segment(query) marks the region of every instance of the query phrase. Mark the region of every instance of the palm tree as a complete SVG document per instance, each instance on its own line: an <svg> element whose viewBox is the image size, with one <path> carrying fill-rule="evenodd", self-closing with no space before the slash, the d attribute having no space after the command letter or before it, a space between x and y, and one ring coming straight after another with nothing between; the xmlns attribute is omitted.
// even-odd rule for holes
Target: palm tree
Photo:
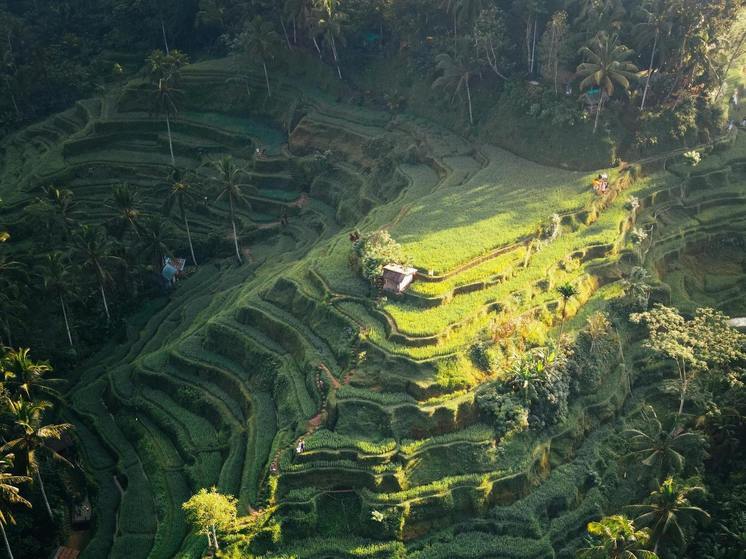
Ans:
<svg viewBox="0 0 746 559"><path fill-rule="evenodd" d="M625 457L653 469L656 473L656 481L665 476L680 472L683 468L687 454L703 447L703 441L701 435L691 432L687 432L677 424L671 429L664 428L652 406L646 406L641 413L646 425L641 429L630 428L624 431L631 449Z"/></svg>
<svg viewBox="0 0 746 559"><path fill-rule="evenodd" d="M215 161L211 164L216 175L211 179L216 186L218 191L217 200L223 199L227 199L229 206L229 214L232 226L235 251L239 263L242 263L238 241L238 237L235 218L235 206L242 205L251 208L250 203L243 194L241 189L243 185L239 180L244 171L236 165L231 156L227 156Z"/></svg>
<svg viewBox="0 0 746 559"><path fill-rule="evenodd" d="M672 477L668 477L650 496L649 504L633 505L627 507L640 513L635 522L652 527L652 539L655 543L654 552L657 552L660 543L665 539L669 539L675 543L681 551L686 543L686 539L682 524L686 522L693 523L709 520L710 516L707 512L700 508L691 504L689 497L696 494L704 494L704 487L682 485L675 482Z"/></svg>
<svg viewBox="0 0 746 559"><path fill-rule="evenodd" d="M650 273L644 267L636 266L631 269L628 275L624 276L620 282L626 297L635 305L641 309L647 309L652 289L649 282L651 277Z"/></svg>
<svg viewBox="0 0 746 559"><path fill-rule="evenodd" d="M576 296L579 292L577 288L568 282L561 285L555 288L562 299L561 322L557 340L558 347L561 346L562 335L565 321L566 319L566 309L567 303L572 297Z"/></svg>
<svg viewBox="0 0 746 559"><path fill-rule="evenodd" d="M337 39L341 42L344 40L342 33L340 13L336 9L337 0L316 0L316 4L322 12L322 17L318 18L318 22L316 31L322 33L325 43L329 45L333 56L339 79L342 79L337 48Z"/></svg>
<svg viewBox="0 0 746 559"><path fill-rule="evenodd" d="M34 362L31 358L29 348L20 348L16 350L10 348L0 360L0 369L2 373L4 387L15 397L31 401L36 393L41 392L55 396L59 393L53 388L59 381L52 379L46 379L45 376L53 370L47 361Z"/></svg>
<svg viewBox="0 0 746 559"><path fill-rule="evenodd" d="M123 236L126 231L134 231L135 235L140 237L138 220L140 216L139 205L139 197L136 189L131 188L127 183L114 186L112 193L112 199L107 203L107 207L114 213L114 219L119 225Z"/></svg>
<svg viewBox="0 0 746 559"><path fill-rule="evenodd" d="M19 476L11 473L14 458L13 454L6 454L0 458L0 529L9 559L13 559L13 555L7 535L4 527L10 524L15 524L15 519L11 511L11 507L19 505L31 508L32 504L20 494L19 484L30 482L31 478L27 476Z"/></svg>
<svg viewBox="0 0 746 559"><path fill-rule="evenodd" d="M71 229L75 222L74 216L75 210L75 204L72 191L68 189L64 189L50 186L44 189L47 199L50 203L52 208L55 213L63 234L63 240L67 240Z"/></svg>
<svg viewBox="0 0 746 559"><path fill-rule="evenodd" d="M292 24L293 32L293 43L297 45L297 30L298 26L304 24L310 17L310 7L307 0L285 0L283 7L283 16Z"/></svg>
<svg viewBox="0 0 746 559"><path fill-rule="evenodd" d="M482 8L483 3L482 0L442 0L441 7L452 16L453 20L454 40L457 40L457 33L458 27L467 28L474 22Z"/></svg>
<svg viewBox="0 0 746 559"><path fill-rule="evenodd" d="M437 68L441 74L432 84L432 88L442 88L453 92L451 103L456 95L460 94L462 90L466 90L469 115L469 121L473 126L473 115L470 85L471 79L478 74L465 60L464 58L459 56L453 57L449 54L444 53L436 56Z"/></svg>
<svg viewBox="0 0 746 559"><path fill-rule="evenodd" d="M153 97L153 111L157 114L163 114L166 122L171 162L172 166L176 166L173 147L173 143L170 122L171 117L176 115L178 111L178 105L183 91L174 87L172 79L162 78L158 80L155 88L152 93Z"/></svg>
<svg viewBox="0 0 746 559"><path fill-rule="evenodd" d="M187 212L187 208L193 206L196 200L194 188L188 181L179 176L172 182L169 193L164 204L164 212L168 215L175 204L178 209L180 216L184 223L186 231L191 255L194 265L197 266L197 262L193 246L189 222Z"/></svg>
<svg viewBox="0 0 746 559"><path fill-rule="evenodd" d="M155 215L148 218L143 225L142 232L138 245L138 252L145 258L149 258L153 266L153 270L157 273L163 264L164 257L170 255L171 252L169 246L172 240L168 224L160 215Z"/></svg>
<svg viewBox="0 0 746 559"><path fill-rule="evenodd" d="M646 530L637 530L633 522L620 514L603 518L597 522L590 522L587 528L589 534L593 539L589 547L578 550L577 557L581 559L657 559L658 557L656 553L644 549L650 537Z"/></svg>
<svg viewBox="0 0 746 559"><path fill-rule="evenodd" d="M591 41L589 45L581 48L580 53L588 60L577 67L577 72L583 79L580 85L581 90L586 90L593 86L600 88L599 98L594 125L594 134L596 131L600 112L605 98L611 98L615 89L615 83L625 91L629 88L629 80L637 78L638 68L627 60L634 52L617 41L617 36L609 37L607 33L600 31Z"/></svg>
<svg viewBox="0 0 746 559"><path fill-rule="evenodd" d="M639 9L642 21L636 25L635 32L638 44L642 46L647 45L652 41L652 46L647 75L641 103L640 110L644 110L645 103L649 87L650 80L654 71L653 66L657 49L661 35L669 35L672 29L673 23L671 11L674 4L667 0L646 0Z"/></svg>
<svg viewBox="0 0 746 559"><path fill-rule="evenodd" d="M39 269L38 273L42 280L44 289L55 296L59 300L65 324L68 340L71 348L74 346L72 338L66 302L64 297L74 294L77 281L72 267L67 257L60 252L54 252L46 255Z"/></svg>
<svg viewBox="0 0 746 559"><path fill-rule="evenodd" d="M18 436L0 447L0 452L14 452L20 459L20 467L22 472L29 477L36 477L49 517L54 518L45 490L41 473L41 457L46 456L62 463L72 466L66 459L48 446L51 440L60 440L65 433L71 430L73 426L69 424L56 424L44 425L42 416L45 410L51 407L50 402L31 402L24 400L13 401L9 400L7 405L8 411L13 420Z"/></svg>
<svg viewBox="0 0 746 559"><path fill-rule="evenodd" d="M27 309L23 301L27 290L27 280L23 265L19 262L0 254L0 321L5 331L7 345L12 347L12 324L18 325L23 323L23 314Z"/></svg>
<svg viewBox="0 0 746 559"><path fill-rule="evenodd" d="M94 274L102 299L107 321L111 318L105 290L105 285L111 282L111 275L109 269L113 264L121 262L121 258L113 255L113 245L103 230L83 225L75 237L75 252L83 268Z"/></svg>
<svg viewBox="0 0 746 559"><path fill-rule="evenodd" d="M181 68L189 63L187 55L175 49L167 53L158 49L153 51L146 61L151 81L155 87L151 94L153 99L153 109L158 114L164 114L167 126L170 153L172 166L175 166L175 162L170 121L171 116L176 114L178 102L182 92L176 86L179 80Z"/></svg>
<svg viewBox="0 0 746 559"><path fill-rule="evenodd" d="M232 42L231 49L234 53L243 55L249 60L254 59L258 60L262 65L264 72L268 96L271 97L271 91L267 66L267 61L274 58L273 51L275 47L280 40L280 36L275 30L271 22L265 20L260 16L256 16L252 20L247 21L242 32Z"/></svg>

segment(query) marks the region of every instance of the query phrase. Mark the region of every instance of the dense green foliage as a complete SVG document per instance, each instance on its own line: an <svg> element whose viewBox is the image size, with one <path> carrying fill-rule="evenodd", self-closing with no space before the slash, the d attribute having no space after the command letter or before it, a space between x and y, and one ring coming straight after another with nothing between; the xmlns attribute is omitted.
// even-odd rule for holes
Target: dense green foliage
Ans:
<svg viewBox="0 0 746 559"><path fill-rule="evenodd" d="M195 0L168 2L106 0L88 5L24 1L0 3L0 193L0 339L3 376L0 523L20 557L44 557L55 543L86 544L82 558L200 558L208 547L223 557L369 558L729 557L743 548L744 336L726 323L727 316L744 315L746 155L739 104L746 42L742 7L736 1L676 1L342 0ZM382 293L381 266L394 262L418 267L416 282L403 293ZM71 534L70 514L88 493L95 519L85 536ZM189 266L175 285L160 274L165 256L183 256ZM72 469L52 450L73 431ZM49 381L52 366L66 382Z"/></svg>

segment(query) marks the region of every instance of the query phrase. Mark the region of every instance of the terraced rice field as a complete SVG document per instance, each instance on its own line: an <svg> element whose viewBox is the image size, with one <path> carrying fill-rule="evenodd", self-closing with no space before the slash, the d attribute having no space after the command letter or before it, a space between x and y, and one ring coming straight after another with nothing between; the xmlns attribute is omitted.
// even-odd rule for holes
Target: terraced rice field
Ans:
<svg viewBox="0 0 746 559"><path fill-rule="evenodd" d="M626 235L633 224L655 224L653 246L646 262L677 299L727 305L727 294L743 287L744 270L729 266L714 278L705 271L692 275L694 256L719 239L743 236L746 164L742 139L694 169L677 164L633 182L614 170L612 193L602 198L591 193L590 175L540 167L491 146L476 147L428 122L350 107L287 83L277 84L271 104L223 90L234 66L221 61L189 66L183 74L189 105L173 125L177 166L198 170L209 159L228 153L250 169L252 212L241 212L243 242L251 246L254 262L240 267L224 260L207 263L179 285L163 308L142 319L133 318L127 343L109 345L90 361L70 394L71 412L90 472L97 486L95 535L82 557L142 558L201 557L205 542L189 533L179 505L199 488L214 485L238 497L242 513L274 505L282 517L283 550L302 558L391 557L405 549L413 558L570 557L587 521L602 514L603 503L592 477L606 459L604 447L637 372L633 367L615 366L600 390L574 401L568 421L539 434L530 430L503 442L480 419L474 402L476 385L486 379L467 358L468 348L494 318L507 314L526 317L546 333L560 320L555 284L569 280L581 289L568 309L573 328L617 290L620 273L633 257ZM104 218L95 212L117 182L126 181L142 190L154 211L162 199L169 162L164 128L127 97L87 102L4 141L2 154L11 208L21 206L40 186L53 182L72 189L93 222ZM349 267L349 231L388 228L422 273L407 295L376 301L369 286ZM210 205L192 224L197 242L207 242L227 208ZM444 366L459 367L471 376L472 385L449 389L437 380ZM562 217L561 233L551 241L543 231L555 212ZM637 215L624 206L631 194L643 202ZM267 146L269 158L252 162L255 145ZM370 519L375 510L395 520L383 526ZM419 145L426 155L415 159L405 155L410 145ZM292 448L304 437L307 451L296 457ZM291 215L287 228L277 223L283 210Z"/></svg>

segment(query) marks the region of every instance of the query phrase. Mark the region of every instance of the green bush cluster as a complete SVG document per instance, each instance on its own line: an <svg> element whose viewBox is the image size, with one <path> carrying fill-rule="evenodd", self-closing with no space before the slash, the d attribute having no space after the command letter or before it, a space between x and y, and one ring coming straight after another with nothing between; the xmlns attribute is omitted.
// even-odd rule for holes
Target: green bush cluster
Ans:
<svg viewBox="0 0 746 559"><path fill-rule="evenodd" d="M359 261L363 277L373 282L382 276L384 266L388 264L406 264L408 260L401 247L391 236L387 230L380 230L364 235L353 244L353 249Z"/></svg>

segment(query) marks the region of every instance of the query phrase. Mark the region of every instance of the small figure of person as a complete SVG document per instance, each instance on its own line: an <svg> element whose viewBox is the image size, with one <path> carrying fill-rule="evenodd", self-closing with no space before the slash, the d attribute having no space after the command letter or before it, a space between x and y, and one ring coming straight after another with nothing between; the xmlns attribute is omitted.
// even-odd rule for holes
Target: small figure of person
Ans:
<svg viewBox="0 0 746 559"><path fill-rule="evenodd" d="M297 454L301 454L305 449L305 443L303 439L300 439L298 443L296 448L296 452Z"/></svg>
<svg viewBox="0 0 746 559"><path fill-rule="evenodd" d="M283 208L280 218L280 221L281 225L286 226L289 224L289 220L287 210L286 208Z"/></svg>

